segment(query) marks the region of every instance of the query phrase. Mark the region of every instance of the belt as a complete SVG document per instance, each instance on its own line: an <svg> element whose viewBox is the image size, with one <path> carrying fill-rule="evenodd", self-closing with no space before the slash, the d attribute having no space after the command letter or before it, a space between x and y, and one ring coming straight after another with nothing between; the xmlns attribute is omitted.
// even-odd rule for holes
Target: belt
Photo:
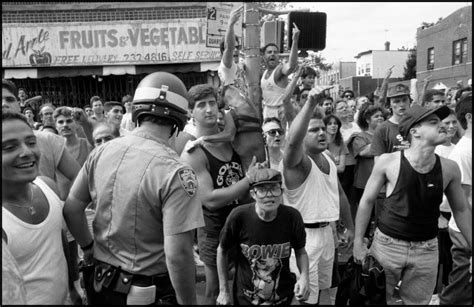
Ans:
<svg viewBox="0 0 474 307"><path fill-rule="evenodd" d="M145 287L159 284L159 281L163 281L163 279L168 277L168 273L161 273L163 274L159 274L151 276L147 276L143 275L135 274L132 277L132 284L135 285Z"/></svg>
<svg viewBox="0 0 474 307"><path fill-rule="evenodd" d="M327 226L331 223L329 222L321 222L317 223L312 223L308 224L304 223L305 228L311 228L313 229L318 228L322 228Z"/></svg>

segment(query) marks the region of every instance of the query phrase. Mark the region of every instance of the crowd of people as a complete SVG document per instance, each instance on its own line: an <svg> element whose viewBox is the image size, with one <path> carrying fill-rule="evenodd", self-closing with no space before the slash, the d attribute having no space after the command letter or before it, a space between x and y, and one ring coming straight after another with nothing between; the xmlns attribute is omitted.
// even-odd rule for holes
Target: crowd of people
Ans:
<svg viewBox="0 0 474 307"><path fill-rule="evenodd" d="M231 13L225 37L221 44L222 59L218 71L222 85L197 84L187 89L181 79L167 72L153 72L142 79L133 93L118 101L105 101L96 95L82 108L40 104L41 96L26 100L26 89L17 89L12 81L2 79L2 302L6 304L87 305L104 304L137 305L196 304L196 266L203 266L205 275L204 305L335 304L340 280L338 250L340 244L353 249L352 262L362 265L370 254L384 268L386 304L429 304L436 295L441 305L472 305L472 87L460 88L454 93L425 88L420 96L412 99L409 88L400 82L389 87L390 68L381 87L370 95L357 97L348 89L336 100L327 95L331 86L315 85L316 70L298 63L298 39L300 31L295 24L288 62L281 62L277 44L261 47L265 69L261 75L262 102L252 101L246 74L250 71L240 58L240 45L233 28L242 13L241 7Z"/></svg>

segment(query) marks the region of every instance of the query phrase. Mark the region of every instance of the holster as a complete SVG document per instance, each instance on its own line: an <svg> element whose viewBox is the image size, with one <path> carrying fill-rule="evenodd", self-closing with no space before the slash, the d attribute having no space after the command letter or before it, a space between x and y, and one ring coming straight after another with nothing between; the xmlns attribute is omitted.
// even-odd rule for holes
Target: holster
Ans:
<svg viewBox="0 0 474 307"><path fill-rule="evenodd" d="M115 267L109 264L101 262L97 262L95 267L94 278L94 289L97 293L101 292L103 287L109 290L124 294L128 294L131 286L132 274L124 271L119 267ZM125 283L124 281L128 281Z"/></svg>

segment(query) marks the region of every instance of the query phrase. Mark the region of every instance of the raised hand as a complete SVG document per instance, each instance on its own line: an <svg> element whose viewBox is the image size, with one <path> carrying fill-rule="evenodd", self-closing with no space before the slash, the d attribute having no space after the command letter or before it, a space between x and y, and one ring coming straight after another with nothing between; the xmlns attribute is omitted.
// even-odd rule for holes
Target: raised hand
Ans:
<svg viewBox="0 0 474 307"><path fill-rule="evenodd" d="M300 33L300 31L296 24L294 22L293 24L293 41L297 41L299 37Z"/></svg>
<svg viewBox="0 0 474 307"><path fill-rule="evenodd" d="M234 10L230 13L229 24L229 25L233 25L237 22L241 15L243 11L243 5L238 8Z"/></svg>

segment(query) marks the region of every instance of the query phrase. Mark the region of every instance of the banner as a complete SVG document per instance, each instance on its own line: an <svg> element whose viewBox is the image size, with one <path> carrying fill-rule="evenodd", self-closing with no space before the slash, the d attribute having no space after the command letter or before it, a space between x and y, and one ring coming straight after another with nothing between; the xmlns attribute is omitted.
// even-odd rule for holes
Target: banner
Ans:
<svg viewBox="0 0 474 307"><path fill-rule="evenodd" d="M41 24L2 24L2 67L82 66L105 65L140 65L182 63L193 62L220 61L221 56L220 51L213 48L206 47L206 19L188 19L184 20L134 21L97 22L93 23Z"/></svg>

